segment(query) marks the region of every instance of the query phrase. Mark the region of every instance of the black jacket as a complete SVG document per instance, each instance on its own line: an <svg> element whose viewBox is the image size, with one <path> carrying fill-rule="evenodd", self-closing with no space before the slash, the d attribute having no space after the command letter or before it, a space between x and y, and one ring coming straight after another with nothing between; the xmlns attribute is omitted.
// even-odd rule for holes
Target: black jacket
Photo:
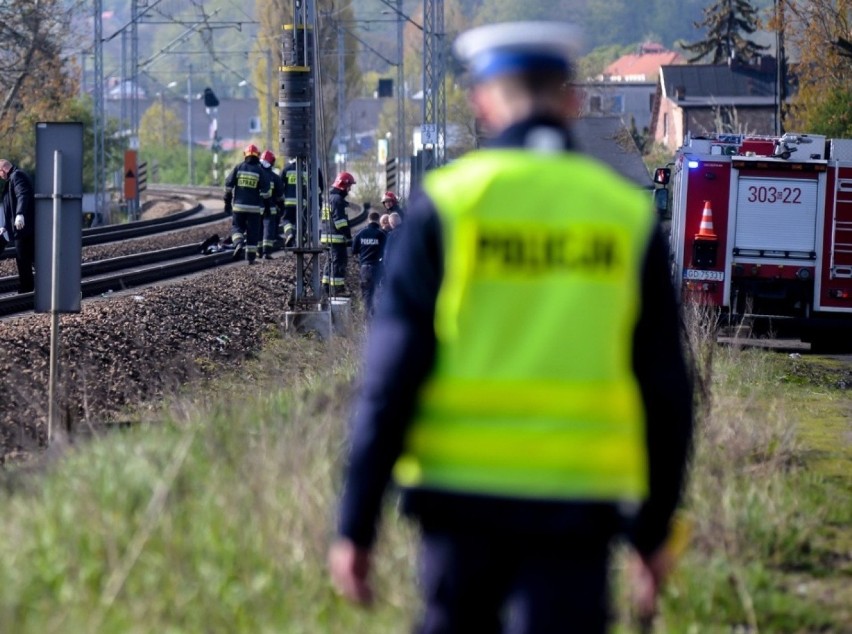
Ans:
<svg viewBox="0 0 852 634"><path fill-rule="evenodd" d="M403 510L417 517L425 527L475 533L501 531L519 535L626 532L641 553L652 553L666 537L670 520L680 496L692 431L692 391L681 346L679 313L668 271L668 251L665 239L658 230L650 241L642 271L641 311L633 339L633 366L642 394L646 413L650 487L649 497L641 508L627 513L610 503L540 501L421 490L407 492L403 500ZM433 367L436 344L433 319L443 273L442 229L432 201L421 191L410 199L405 228L387 268L384 289L367 344L364 379L355 407L351 433L351 451L339 522L339 533L364 547L373 544L376 522L392 468L402 449L407 426L411 421L419 389ZM563 132L566 152L572 147L568 133L549 121L533 120L512 126L490 144L499 147L524 147L529 131L546 126Z"/></svg>
<svg viewBox="0 0 852 634"><path fill-rule="evenodd" d="M28 175L14 165L8 176L3 196L4 225L9 234L11 240L22 239L34 235L35 213L34 188ZM24 216L24 228L20 231L15 228L15 217L19 214Z"/></svg>
<svg viewBox="0 0 852 634"><path fill-rule="evenodd" d="M261 166L257 157L250 156L234 168L225 180L226 199L232 196L233 204L233 211L242 212L263 213L265 202L271 195L272 184L268 172Z"/></svg>
<svg viewBox="0 0 852 634"><path fill-rule="evenodd" d="M331 186L329 194L328 213L324 212L322 226L323 234L327 237L337 236L347 240L351 240L351 229L348 222L348 216L346 212L349 203L346 199L347 192Z"/></svg>
<svg viewBox="0 0 852 634"><path fill-rule="evenodd" d="M385 245L387 238L387 234L381 230L378 223L374 222L370 222L367 226L356 235L353 241L353 255L359 256L359 263L362 265L368 264L375 265L381 263L384 253Z"/></svg>
<svg viewBox="0 0 852 634"><path fill-rule="evenodd" d="M275 214L279 211L283 212L285 197L285 186L281 176L274 171L272 167L266 168L262 168L269 178L271 183L271 196L265 201L265 205Z"/></svg>

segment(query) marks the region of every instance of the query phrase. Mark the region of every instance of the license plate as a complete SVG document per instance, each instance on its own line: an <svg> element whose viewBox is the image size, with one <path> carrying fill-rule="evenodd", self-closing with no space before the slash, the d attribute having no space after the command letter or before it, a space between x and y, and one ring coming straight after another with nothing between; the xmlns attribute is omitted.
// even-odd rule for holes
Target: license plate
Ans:
<svg viewBox="0 0 852 634"><path fill-rule="evenodd" d="M723 271L704 270L692 269L686 269L684 272L684 279L688 280L705 281L715 281L720 282L724 281L725 275Z"/></svg>

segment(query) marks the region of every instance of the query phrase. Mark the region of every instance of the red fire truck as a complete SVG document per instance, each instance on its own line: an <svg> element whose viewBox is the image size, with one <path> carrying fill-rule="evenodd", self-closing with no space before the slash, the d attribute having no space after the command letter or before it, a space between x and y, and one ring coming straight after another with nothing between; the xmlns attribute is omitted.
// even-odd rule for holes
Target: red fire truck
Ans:
<svg viewBox="0 0 852 634"><path fill-rule="evenodd" d="M778 137L720 134L689 138L676 155L672 166L656 170L654 181L662 186L671 183L671 248L673 273L682 301L721 307L734 323L763 321L776 331L794 327L802 339L824 348L826 343L852 343L852 140L832 139L816 135L788 134Z"/></svg>

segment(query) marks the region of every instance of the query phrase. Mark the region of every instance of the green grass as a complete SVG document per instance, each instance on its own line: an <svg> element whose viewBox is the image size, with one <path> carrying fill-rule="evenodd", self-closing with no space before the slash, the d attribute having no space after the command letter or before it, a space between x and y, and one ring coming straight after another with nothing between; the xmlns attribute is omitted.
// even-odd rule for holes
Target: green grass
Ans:
<svg viewBox="0 0 852 634"><path fill-rule="evenodd" d="M371 613L351 607L333 595L326 578L325 555L333 530L349 398L358 377L357 338L330 341L272 336L260 358L211 383L192 386L159 407L141 408L136 427L57 451L42 470L7 470L2 480L3 536L0 543L0 632L41 633L350 632L391 633L407 631L417 612L414 529L389 506L376 561L377 605ZM665 594L656 632L842 632L852 628L850 542L852 516L848 422L852 404L850 393L833 386L834 369L772 353L703 347L706 389L685 513L693 525L692 544ZM634 632L624 605L620 603L615 631Z"/></svg>

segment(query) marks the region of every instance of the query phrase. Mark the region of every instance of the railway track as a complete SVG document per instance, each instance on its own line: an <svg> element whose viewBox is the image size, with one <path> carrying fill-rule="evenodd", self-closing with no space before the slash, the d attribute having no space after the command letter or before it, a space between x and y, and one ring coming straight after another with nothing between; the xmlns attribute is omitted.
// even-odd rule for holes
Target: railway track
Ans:
<svg viewBox="0 0 852 634"><path fill-rule="evenodd" d="M227 214L222 212L203 214L204 208L198 200L203 197L208 198L220 192L220 188L202 187L162 187L149 187L151 193L160 192L164 195L177 195L190 199L194 204L188 209L158 218L130 222L122 224L103 225L82 230L82 246L90 246L154 235L161 232L193 227L227 218ZM14 258L16 251L13 247L5 250L0 259Z"/></svg>
<svg viewBox="0 0 852 634"><path fill-rule="evenodd" d="M91 298L110 291L119 291L143 285L184 276L231 262L231 251L209 254L200 254L198 240L189 244L165 249L160 249L83 263L81 267L81 298ZM223 212L205 213L200 200L219 197L220 188L175 186L150 187L148 192L189 197L193 203L190 208L159 218L116 225L100 226L82 230L82 243L83 247L112 243L220 222L229 216ZM15 294L18 283L17 276L0 277L0 317L26 312L34 308L34 293ZM354 226L366 220L367 212L353 204L349 222ZM8 258L14 254L13 250L3 254Z"/></svg>
<svg viewBox="0 0 852 634"><path fill-rule="evenodd" d="M191 274L223 264L231 261L232 251L227 251L205 255L198 255L198 244L143 253L82 264L81 297L88 298L112 291L118 291L146 284ZM34 292L0 296L0 316L6 316L32 310L34 305ZM17 277L0 278L0 292L14 291L17 285Z"/></svg>
<svg viewBox="0 0 852 634"><path fill-rule="evenodd" d="M81 294L83 298L93 297L109 291L118 291L146 284L191 274L231 261L231 251L204 255L200 254L198 242L186 245L83 263L81 267ZM193 187L162 187L153 191L161 191L164 195L175 194L193 198L194 204L188 209L159 218L139 221L118 225L106 225L83 230L82 241L83 246L99 245L143 237L220 222L229 216L223 212L204 214L200 199L214 196L221 190L217 188ZM34 305L34 292L0 296L0 316L7 316L32 310ZM0 294L15 293L18 283L17 276L0 277ZM14 248L5 252L4 257L14 257Z"/></svg>

